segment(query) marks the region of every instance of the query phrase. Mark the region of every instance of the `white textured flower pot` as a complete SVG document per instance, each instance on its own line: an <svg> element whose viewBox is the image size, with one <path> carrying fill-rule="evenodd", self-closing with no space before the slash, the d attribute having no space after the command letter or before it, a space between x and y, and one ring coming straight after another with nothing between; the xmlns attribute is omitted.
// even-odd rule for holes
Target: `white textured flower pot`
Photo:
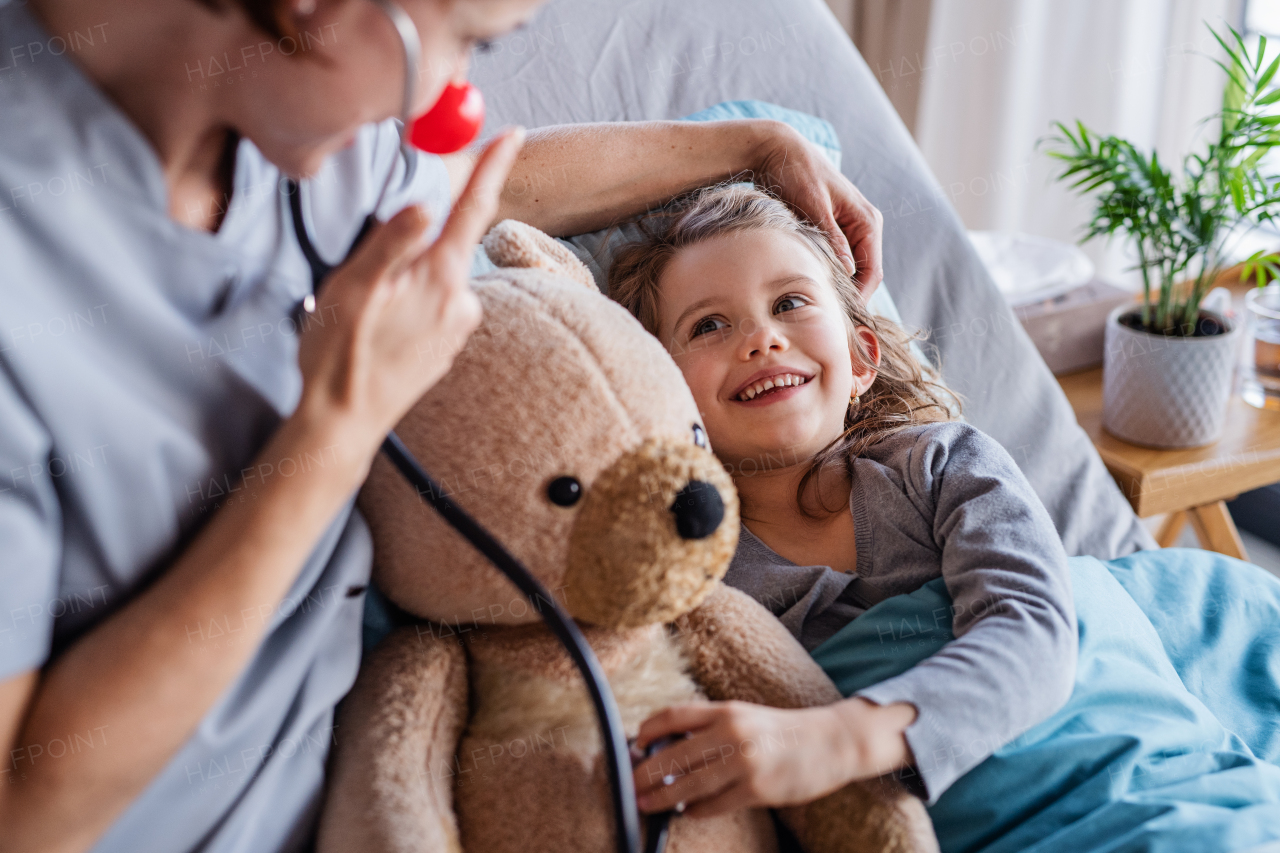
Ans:
<svg viewBox="0 0 1280 853"><path fill-rule="evenodd" d="M1223 431L1241 325L1214 314L1229 331L1220 335L1186 338L1165 336L1134 330L1118 322L1121 316L1135 309L1130 303L1113 310L1106 324L1103 384L1104 403L1103 426L1109 433L1131 443L1160 448L1179 448L1199 446L1215 442Z"/></svg>

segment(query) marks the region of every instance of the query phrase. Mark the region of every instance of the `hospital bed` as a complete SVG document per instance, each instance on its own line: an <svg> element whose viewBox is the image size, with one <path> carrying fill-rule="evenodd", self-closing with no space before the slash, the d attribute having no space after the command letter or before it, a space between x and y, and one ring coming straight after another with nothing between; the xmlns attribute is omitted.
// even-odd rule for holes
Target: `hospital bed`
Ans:
<svg viewBox="0 0 1280 853"><path fill-rule="evenodd" d="M1256 567L1203 551L1158 550L1101 462L1058 385L979 260L960 222L879 84L822 0L551 0L529 24L476 56L472 76L489 100L488 133L510 122L536 127L562 123L682 118L725 102L756 99L829 121L838 138L843 173L884 213L884 283L906 325L926 333L926 352L964 401L964 417L1002 443L1030 480L1057 526L1071 561L1081 641L1076 684L1065 708L1006 745L949 790L929 811L944 850L1001 853L1020 851L1258 850L1280 838L1280 634L1280 582ZM846 696L894 651L872 637L844 667L827 667ZM893 600L904 616L948 598L941 583ZM898 672L923 652L907 644L893 664ZM599 245L577 237L579 247Z"/></svg>

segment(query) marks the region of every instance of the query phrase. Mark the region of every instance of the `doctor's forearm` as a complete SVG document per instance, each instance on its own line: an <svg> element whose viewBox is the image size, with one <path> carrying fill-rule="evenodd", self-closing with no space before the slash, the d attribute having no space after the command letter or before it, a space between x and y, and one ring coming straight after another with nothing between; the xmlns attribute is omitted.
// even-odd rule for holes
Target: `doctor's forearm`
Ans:
<svg viewBox="0 0 1280 853"><path fill-rule="evenodd" d="M0 786L0 850L78 851L88 849L175 755L207 712L244 669L265 634L267 620L255 615L276 610L323 531L361 482L368 465L366 448L329 429L310 428L294 420L286 423L255 461L266 463L308 454L332 463L305 474L244 486L241 501L224 506L175 562L152 586L72 645L48 667L31 697L28 713L8 758L14 782ZM193 627L226 619L238 625L237 641L217 648L193 640ZM61 757L32 747L87 730L101 733L93 749L65 750Z"/></svg>
<svg viewBox="0 0 1280 853"><path fill-rule="evenodd" d="M555 126L531 130L502 193L498 218L522 220L552 235L563 236L599 229L664 203L682 192L759 168L767 151L795 133L782 123L768 120L736 120L708 122L659 121Z"/></svg>

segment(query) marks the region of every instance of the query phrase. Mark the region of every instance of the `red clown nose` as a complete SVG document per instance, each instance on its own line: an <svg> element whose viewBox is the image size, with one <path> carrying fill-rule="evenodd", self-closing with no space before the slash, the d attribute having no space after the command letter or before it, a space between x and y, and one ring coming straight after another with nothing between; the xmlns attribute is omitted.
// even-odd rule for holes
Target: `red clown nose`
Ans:
<svg viewBox="0 0 1280 853"><path fill-rule="evenodd" d="M459 83L450 82L432 108L411 123L410 141L417 149L436 154L449 154L462 149L476 138L484 122L484 102L480 91L468 82L464 81Z"/></svg>

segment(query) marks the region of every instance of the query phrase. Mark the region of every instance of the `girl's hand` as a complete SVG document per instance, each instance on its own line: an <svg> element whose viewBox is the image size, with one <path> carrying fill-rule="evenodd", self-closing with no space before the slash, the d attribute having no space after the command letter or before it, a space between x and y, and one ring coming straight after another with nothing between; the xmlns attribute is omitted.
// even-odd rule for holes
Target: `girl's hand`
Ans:
<svg viewBox="0 0 1280 853"><path fill-rule="evenodd" d="M506 131L486 148L437 240L429 246L423 243L429 220L422 208L413 205L374 229L348 262L336 271L319 294L315 313L304 321L299 357L304 385L299 413L325 423L338 417L342 440L354 442L356 452L372 456L383 437L446 372L481 318L481 306L467 283L473 251L496 214L499 193L524 138L523 128Z"/></svg>
<svg viewBox="0 0 1280 853"><path fill-rule="evenodd" d="M902 731L915 719L916 709L904 702L883 707L856 697L824 708L780 709L739 702L708 703L673 707L654 715L641 726L636 747L641 750L658 738L688 732L686 739L679 740L644 761L634 771L639 809L648 813L677 809L693 816L708 816L753 807L778 807L808 802L835 791L854 780L873 778L910 763L911 758Z"/></svg>

